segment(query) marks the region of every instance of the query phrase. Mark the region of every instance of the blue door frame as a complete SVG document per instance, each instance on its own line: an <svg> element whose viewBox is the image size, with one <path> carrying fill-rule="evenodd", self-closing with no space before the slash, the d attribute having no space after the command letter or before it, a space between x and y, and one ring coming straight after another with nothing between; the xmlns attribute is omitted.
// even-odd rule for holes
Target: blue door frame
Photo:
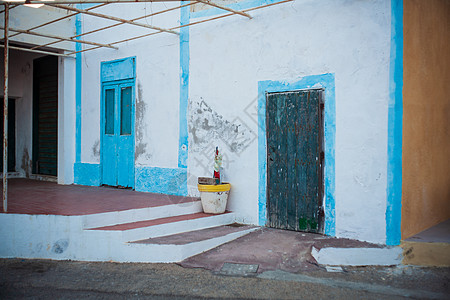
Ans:
<svg viewBox="0 0 450 300"><path fill-rule="evenodd" d="M135 79L127 80L113 81L102 84L101 109L101 162L102 184L114 186L129 187L134 188L134 138L135 130L134 126L135 114Z"/></svg>

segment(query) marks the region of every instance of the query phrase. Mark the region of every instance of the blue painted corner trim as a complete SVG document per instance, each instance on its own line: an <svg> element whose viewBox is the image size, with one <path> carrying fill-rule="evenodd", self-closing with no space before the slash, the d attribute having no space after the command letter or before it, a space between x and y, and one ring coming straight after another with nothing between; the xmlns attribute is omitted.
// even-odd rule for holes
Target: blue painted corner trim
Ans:
<svg viewBox="0 0 450 300"><path fill-rule="evenodd" d="M80 163L81 159L81 109L82 87L82 53L76 53L76 93L75 97L76 107L76 147L75 151L76 153L76 157L75 161ZM82 33L81 20L81 14L77 14L75 22L76 32L77 36ZM81 51L82 47L80 43L76 43L76 51ZM80 36L75 39L80 39Z"/></svg>
<svg viewBox="0 0 450 300"><path fill-rule="evenodd" d="M402 195L402 143L403 101L402 97L403 89L403 0L391 0L391 38L390 61L389 97L388 116L388 155L387 178L387 196L386 219L386 245L399 245L401 238L401 217Z"/></svg>
<svg viewBox="0 0 450 300"><path fill-rule="evenodd" d="M187 168L188 150L188 134L187 113L189 94L189 65L190 61L189 44L189 27L184 27L180 29L180 92L179 115L179 138L178 161L178 168ZM180 18L181 25L188 24L190 19L190 6L181 7Z"/></svg>
<svg viewBox="0 0 450 300"><path fill-rule="evenodd" d="M74 166L74 182L75 184L91 186L99 186L101 185L100 166L99 164L81 163L75 163Z"/></svg>
<svg viewBox="0 0 450 300"><path fill-rule="evenodd" d="M187 185L187 169L179 168L174 169L172 168L144 167L136 167L135 170L136 181L135 190L137 191L148 192L172 195L184 196L188 196Z"/></svg>
<svg viewBox="0 0 450 300"><path fill-rule="evenodd" d="M335 133L336 129L335 120L335 79L334 74L329 73L318 75L306 76L294 82L282 81L260 81L258 84L258 120L259 124L258 133L258 160L259 182L259 199L258 203L259 209L259 225L266 225L266 201L267 197L266 192L267 178L266 155L267 151L266 146L266 92L278 92L289 91L313 88L324 88L325 92L325 138L325 163L324 174L325 196L325 226L324 233L331 236L335 236Z"/></svg>

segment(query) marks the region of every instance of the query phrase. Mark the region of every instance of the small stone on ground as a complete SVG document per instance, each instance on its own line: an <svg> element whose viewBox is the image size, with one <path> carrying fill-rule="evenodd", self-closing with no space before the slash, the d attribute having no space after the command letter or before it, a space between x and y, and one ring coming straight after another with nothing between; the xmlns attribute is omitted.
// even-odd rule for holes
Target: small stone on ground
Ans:
<svg viewBox="0 0 450 300"><path fill-rule="evenodd" d="M327 273L328 272L343 272L343 269L340 267L326 266Z"/></svg>
<svg viewBox="0 0 450 300"><path fill-rule="evenodd" d="M243 264L229 263L225 262L222 268L219 273L223 275L245 276L252 274L256 274L259 265L255 264Z"/></svg>

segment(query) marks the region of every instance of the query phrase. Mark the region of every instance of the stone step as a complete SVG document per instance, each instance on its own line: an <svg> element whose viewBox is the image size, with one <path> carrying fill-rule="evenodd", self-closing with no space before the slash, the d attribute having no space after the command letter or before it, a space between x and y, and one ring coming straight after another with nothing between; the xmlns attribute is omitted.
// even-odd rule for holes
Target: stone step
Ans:
<svg viewBox="0 0 450 300"><path fill-rule="evenodd" d="M198 242L220 237L228 235L233 233L245 231L252 229L257 229L258 227L250 225L243 225L234 223L232 224L226 225L204 229L176 234L172 235L153 238L146 239L133 242L131 243L145 244L176 245L184 245Z"/></svg>
<svg viewBox="0 0 450 300"><path fill-rule="evenodd" d="M251 232L259 229L259 227L253 226L231 224L204 229L166 236L146 239L128 243L130 249L144 253L155 252L155 254L148 257L149 262L179 262L189 257L194 256L246 235ZM167 253L162 256L161 253Z"/></svg>
<svg viewBox="0 0 450 300"><path fill-rule="evenodd" d="M126 242L171 235L198 230L230 224L234 222L235 218L235 214L231 212L227 212L223 214L217 215L207 214L199 212L199 213L188 214L134 222L125 223L88 229L87 231L99 233L103 233L112 238L117 238L124 242Z"/></svg>
<svg viewBox="0 0 450 300"><path fill-rule="evenodd" d="M114 225L157 219L163 217L170 217L189 214L197 213L202 211L201 201L197 198L186 198L188 197L182 199L183 201L179 203L160 205L149 207L119 211L91 214L83 216L83 229L89 229Z"/></svg>

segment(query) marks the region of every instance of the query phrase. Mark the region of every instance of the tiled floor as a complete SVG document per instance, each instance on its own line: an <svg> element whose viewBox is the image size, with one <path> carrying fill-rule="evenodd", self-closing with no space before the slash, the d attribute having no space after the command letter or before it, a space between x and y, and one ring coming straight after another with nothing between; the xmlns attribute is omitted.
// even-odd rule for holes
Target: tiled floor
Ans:
<svg viewBox="0 0 450 300"><path fill-rule="evenodd" d="M156 219L143 221L128 223L121 224L109 226L94 228L91 230L102 230L121 231L139 228L164 224L175 222L190 220L214 216L213 214L208 214L201 212L197 213L177 216L168 217Z"/></svg>
<svg viewBox="0 0 450 300"><path fill-rule="evenodd" d="M255 226L247 225L226 225L210 228L182 233L166 236L151 238L134 242L132 243L145 244L160 244L183 245L206 240L214 238L241 231L244 231L252 228L256 228Z"/></svg>
<svg viewBox="0 0 450 300"><path fill-rule="evenodd" d="M8 179L8 213L25 214L68 215L84 215L96 213L108 212L151 207L195 201L195 198L138 192L131 190L120 189L109 187L94 187L70 185L60 185L50 182L25 179ZM3 206L0 200L0 212L3 213Z"/></svg>

